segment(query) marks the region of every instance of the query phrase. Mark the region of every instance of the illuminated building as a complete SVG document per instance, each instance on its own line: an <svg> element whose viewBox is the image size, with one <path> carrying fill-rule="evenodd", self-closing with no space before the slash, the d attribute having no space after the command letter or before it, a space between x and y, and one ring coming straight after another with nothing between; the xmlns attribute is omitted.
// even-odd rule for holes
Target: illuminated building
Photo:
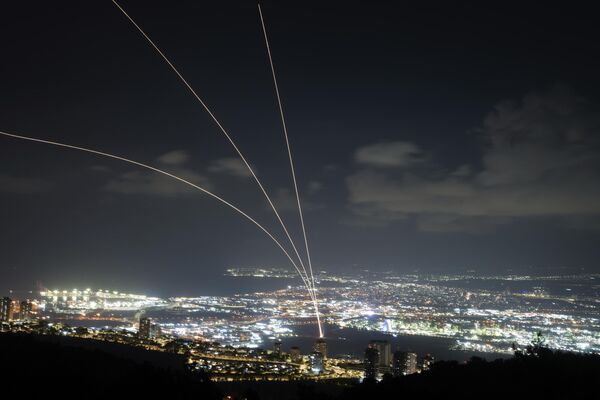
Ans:
<svg viewBox="0 0 600 400"><path fill-rule="evenodd" d="M148 339L152 337L152 322L151 318L144 317L140 318L139 323L138 335L142 338Z"/></svg>
<svg viewBox="0 0 600 400"><path fill-rule="evenodd" d="M386 318L383 323L382 331L388 333L392 332L391 320Z"/></svg>
<svg viewBox="0 0 600 400"><path fill-rule="evenodd" d="M160 337L162 335L162 331L159 325L154 323L152 323L151 326L151 337L154 338Z"/></svg>
<svg viewBox="0 0 600 400"><path fill-rule="evenodd" d="M294 346L290 348L290 353L291 361L295 363L299 363L301 360L302 359L299 347L295 346Z"/></svg>
<svg viewBox="0 0 600 400"><path fill-rule="evenodd" d="M379 354L378 362L377 366L380 372L385 373L390 367L392 363L391 345L388 341L384 340L373 340L369 343L368 347L377 349Z"/></svg>
<svg viewBox="0 0 600 400"><path fill-rule="evenodd" d="M12 318L12 300L8 297L3 297L0 301L0 321L10 321Z"/></svg>
<svg viewBox="0 0 600 400"><path fill-rule="evenodd" d="M159 326L152 321L152 319L145 317L141 317L139 322L139 326L138 333L139 337L145 339L153 339L159 337L161 334L161 330Z"/></svg>
<svg viewBox="0 0 600 400"><path fill-rule="evenodd" d="M318 375L324 372L324 357L322 353L318 352L314 352L309 355L309 361L311 373L315 375Z"/></svg>
<svg viewBox="0 0 600 400"><path fill-rule="evenodd" d="M99 310L114 311L136 311L144 308L164 305L165 301L159 298L136 294L129 294L116 291L87 289L83 290L72 289L74 290L49 290L40 292L42 299L46 306L46 310L51 310L55 312L74 314Z"/></svg>
<svg viewBox="0 0 600 400"><path fill-rule="evenodd" d="M282 352L282 343L280 340L276 340L278 341L275 341L273 347L273 351L276 356L280 357Z"/></svg>
<svg viewBox="0 0 600 400"><path fill-rule="evenodd" d="M323 359L327 359L327 344L325 340L326 339L320 338L315 341L314 346L313 348L314 352L318 352L322 354L323 358Z"/></svg>
<svg viewBox="0 0 600 400"><path fill-rule="evenodd" d="M397 351L394 353L393 368L393 372L394 376L409 375L417 372L417 353Z"/></svg>
<svg viewBox="0 0 600 400"><path fill-rule="evenodd" d="M28 321L31 320L32 316L32 304L30 300L22 300L20 304L20 309L19 311L20 319L24 321Z"/></svg>
<svg viewBox="0 0 600 400"><path fill-rule="evenodd" d="M365 350L364 363L364 379L376 379L378 376L379 356L379 352L377 348L373 347L369 347Z"/></svg>
<svg viewBox="0 0 600 400"><path fill-rule="evenodd" d="M422 371L426 371L430 369L433 364L435 360L435 358L430 354L428 354L424 356L422 362Z"/></svg>

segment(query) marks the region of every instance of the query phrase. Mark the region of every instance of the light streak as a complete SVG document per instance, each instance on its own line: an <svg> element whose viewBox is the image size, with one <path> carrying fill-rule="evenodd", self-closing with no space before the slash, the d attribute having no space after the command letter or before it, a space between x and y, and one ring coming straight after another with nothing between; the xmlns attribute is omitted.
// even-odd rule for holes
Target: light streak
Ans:
<svg viewBox="0 0 600 400"><path fill-rule="evenodd" d="M258 8L268 56L271 69L274 86L286 144L292 177L297 203L299 215L305 246L308 266L309 266L310 278L312 285L314 304L320 332L320 337L323 337L323 333L321 327L315 288L315 283L312 266L306 231L300 199L293 160L284 113L273 61L263 14L260 4L258 4ZM308 278L308 273L305 272Z"/></svg>
<svg viewBox="0 0 600 400"><path fill-rule="evenodd" d="M227 131L207 105L187 81L184 77L170 60L163 52L145 32L124 9L120 6L116 0L111 0L115 5L135 27L163 59L176 74L181 81L206 111L225 136L248 169L274 212L290 243L301 265L305 269L304 264L300 255L283 220L280 215L263 185L246 159ZM312 297L313 293L309 288Z"/></svg>
<svg viewBox="0 0 600 400"><path fill-rule="evenodd" d="M181 182L206 194L224 204L243 216L259 228L277 245L290 261L300 276L309 293L311 293L309 282L304 277L297 265L288 252L272 234L258 222L246 213L231 203L217 195L183 178L163 170L131 159L116 155L78 146L47 140L14 134L0 131L0 135L25 140L41 143L77 150L102 156L118 160L148 169L166 176Z"/></svg>

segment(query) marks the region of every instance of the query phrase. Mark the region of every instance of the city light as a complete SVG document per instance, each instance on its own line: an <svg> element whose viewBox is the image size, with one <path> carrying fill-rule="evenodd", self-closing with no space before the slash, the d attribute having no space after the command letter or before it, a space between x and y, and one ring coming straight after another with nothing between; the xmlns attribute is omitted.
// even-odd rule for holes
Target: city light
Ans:
<svg viewBox="0 0 600 400"><path fill-rule="evenodd" d="M140 346L157 351L172 350L174 341L179 341L175 351L187 354L190 368L209 372L216 380L259 379L271 380L355 378L363 376L363 364L368 375L380 379L383 373L409 374L417 372L432 363L411 352L393 351L388 342L374 341L369 346L378 352L362 356L363 347L357 347L353 355L331 354L326 340L316 340L313 349L306 349L301 357L297 350L283 351L280 344L298 337L301 327L314 325L311 298L301 286L282 284L284 289L227 296L175 297L165 299L104 289L64 289L42 290L36 298L17 301L4 298L2 330L68 335ZM363 271L352 274L335 274L322 271L316 277L320 286L320 307L327 325L342 329L385 334L391 338L411 336L452 339L449 351L467 351L485 354L510 354L530 343L533 336L540 331L550 348L585 353L600 353L600 320L594 298L575 293L566 283L597 290L595 275L533 277L519 276L433 276L401 275ZM230 268L225 274L233 279L244 277L290 280L291 276L280 269L261 268ZM501 283L498 288L515 281L526 283L528 288L514 291L489 288L489 282Z"/></svg>

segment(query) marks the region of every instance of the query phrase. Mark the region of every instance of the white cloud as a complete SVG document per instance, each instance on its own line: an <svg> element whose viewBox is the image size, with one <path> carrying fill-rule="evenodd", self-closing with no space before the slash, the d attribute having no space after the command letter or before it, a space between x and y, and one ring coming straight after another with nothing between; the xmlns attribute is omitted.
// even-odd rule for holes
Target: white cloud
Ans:
<svg viewBox="0 0 600 400"><path fill-rule="evenodd" d="M158 157L157 160L163 164L170 165L182 165L188 162L190 158L188 153L183 150L173 150Z"/></svg>

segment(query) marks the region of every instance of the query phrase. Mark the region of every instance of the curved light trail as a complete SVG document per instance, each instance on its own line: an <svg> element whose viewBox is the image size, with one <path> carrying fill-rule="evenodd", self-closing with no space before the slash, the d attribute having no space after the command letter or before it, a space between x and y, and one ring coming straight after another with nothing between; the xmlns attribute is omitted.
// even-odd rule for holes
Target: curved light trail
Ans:
<svg viewBox="0 0 600 400"><path fill-rule="evenodd" d="M311 281L316 312L320 328L320 320L316 296L316 291L311 259L304 220L300 198L298 188L293 160L283 108L273 60L262 10L260 4L258 4L258 9L263 33L272 75L282 126L286 144L293 184L298 207L299 217L303 235L306 253L307 261L310 273L310 277L309 280ZM320 330L320 338L324 335ZM308 275L305 268L305 272L308 279Z"/></svg>
<svg viewBox="0 0 600 400"><path fill-rule="evenodd" d="M72 149L89 153L118 160L138 166L161 174L181 182L208 195L229 207L250 221L265 233L280 249L290 261L300 276L309 293L312 293L309 282L304 277L301 271L286 249L281 244L271 233L258 222L242 210L226 200L202 187L176 175L155 167L124 157L96 150L48 140L14 134L2 131L0 131L0 135L13 138L52 145Z"/></svg>
<svg viewBox="0 0 600 400"><path fill-rule="evenodd" d="M276 216L288 239L302 267L306 272L303 261L287 228L284 222L263 185L246 159L227 131L207 105L187 81L184 77L170 60L163 52L127 12L122 8L116 0L111 0L115 5L141 34L145 39L163 59L175 73L185 86L202 106L222 132L230 143L251 174L258 185Z"/></svg>

